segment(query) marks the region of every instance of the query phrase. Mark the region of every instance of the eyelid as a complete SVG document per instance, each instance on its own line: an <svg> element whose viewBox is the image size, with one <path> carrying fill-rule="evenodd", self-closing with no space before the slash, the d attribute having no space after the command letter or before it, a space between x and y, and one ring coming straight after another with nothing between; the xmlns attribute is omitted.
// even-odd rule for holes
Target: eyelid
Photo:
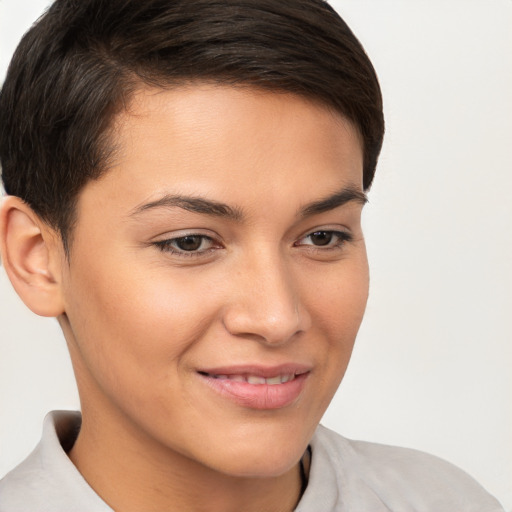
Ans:
<svg viewBox="0 0 512 512"><path fill-rule="evenodd" d="M225 246L220 236L208 230L191 228L193 229L185 229L174 232L169 232L159 236L149 243L149 245L156 247L162 252L172 256L183 257L193 257L200 258L208 255L217 250L224 248ZM293 247L301 247L313 252L320 252L324 253L331 251L340 250L345 244L353 241L354 237L349 229L345 227L332 226L321 226L310 229L293 242ZM202 246L206 239L209 243L207 248L188 251L175 246L176 241L187 237L199 237L203 239ZM331 233L335 238L333 244L330 240L324 245L317 245L313 243L304 243L304 240L313 235L320 232Z"/></svg>
<svg viewBox="0 0 512 512"><path fill-rule="evenodd" d="M353 237L352 230L345 226L342 226L338 224L336 225L322 225L309 229L299 236L296 240L299 240L318 232L327 232L336 233L345 236Z"/></svg>
<svg viewBox="0 0 512 512"><path fill-rule="evenodd" d="M166 253L180 257L199 257L207 255L213 251L224 247L219 236L210 232L206 233L201 229L185 229L179 231L166 233L165 235L161 235L149 243L154 246L164 253ZM179 240L187 237L199 237L210 242L210 247L198 250L188 251L174 247L172 244Z"/></svg>
<svg viewBox="0 0 512 512"><path fill-rule="evenodd" d="M296 240L294 244L295 247L304 247L310 251L325 252L332 250L341 249L345 244L353 241L354 237L348 229L337 226L335 227L330 226L328 227L323 226L310 230ZM316 233L329 233L337 237L337 241L333 246L330 242L324 246L307 243L300 243L305 239L315 234Z"/></svg>
<svg viewBox="0 0 512 512"><path fill-rule="evenodd" d="M153 240L167 240L186 237L187 236L203 236L214 239L220 239L218 234L208 229L202 228L184 228L186 229L171 230L163 232L158 235L153 237Z"/></svg>

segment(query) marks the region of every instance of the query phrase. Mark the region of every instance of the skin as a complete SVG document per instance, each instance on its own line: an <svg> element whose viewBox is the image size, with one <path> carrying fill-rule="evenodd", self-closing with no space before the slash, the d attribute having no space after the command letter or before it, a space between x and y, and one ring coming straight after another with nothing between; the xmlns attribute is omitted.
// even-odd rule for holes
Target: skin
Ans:
<svg viewBox="0 0 512 512"><path fill-rule="evenodd" d="M69 456L93 488L114 510L269 511L293 510L299 497L300 483L298 463L345 372L368 297L368 266L360 221L362 202L356 199L324 212L299 215L300 210L345 188L362 193L362 149L356 130L340 115L298 96L203 84L169 90L142 88L134 97L128 110L117 117L113 133L118 157L103 178L87 184L80 195L69 263L57 236L16 198L8 198L2 209L4 259L9 273L16 258L46 286L46 301L34 297L39 287L14 286L37 313L58 316L67 340L77 380L83 413L83 427ZM303 388L292 404L275 409L257 409L240 405L208 386L197 370L239 364L273 366L287 363L301 364L309 369ZM194 212L175 206L147 206L167 195L178 194L223 203L239 214L237 218ZM176 239L188 235L203 236L199 250L186 252L177 248ZM8 253L22 239L26 249ZM33 233L31 245L18 233ZM327 245L318 245L326 236L332 239ZM23 281L10 271L12 282Z"/></svg>

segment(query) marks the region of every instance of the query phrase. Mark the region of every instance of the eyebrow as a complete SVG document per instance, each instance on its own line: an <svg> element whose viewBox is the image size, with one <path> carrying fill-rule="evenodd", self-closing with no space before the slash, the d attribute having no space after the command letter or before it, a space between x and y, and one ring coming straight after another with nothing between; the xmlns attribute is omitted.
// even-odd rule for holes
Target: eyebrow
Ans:
<svg viewBox="0 0 512 512"><path fill-rule="evenodd" d="M337 208L351 202L355 202L364 206L368 201L366 194L361 190L353 186L349 186L331 195L317 201L307 204L299 210L299 215L304 218L326 212Z"/></svg>
<svg viewBox="0 0 512 512"><path fill-rule="evenodd" d="M231 220L240 221L244 218L240 209L215 201L198 197L178 195L171 195L167 194L162 197L154 201L142 205L134 209L130 216L134 216L151 209L160 208L172 208L177 207L189 211L202 214L227 218Z"/></svg>
<svg viewBox="0 0 512 512"><path fill-rule="evenodd" d="M241 209L216 201L199 197L178 195L171 195L167 194L162 197L154 201L149 202L137 207L131 212L130 216L135 216L146 211L158 208L172 208L176 207L196 213L220 217L239 222L243 220L244 216ZM304 218L329 211L344 205L350 202L356 202L364 205L368 201L365 193L354 187L347 187L323 199L308 204L300 208L297 215Z"/></svg>

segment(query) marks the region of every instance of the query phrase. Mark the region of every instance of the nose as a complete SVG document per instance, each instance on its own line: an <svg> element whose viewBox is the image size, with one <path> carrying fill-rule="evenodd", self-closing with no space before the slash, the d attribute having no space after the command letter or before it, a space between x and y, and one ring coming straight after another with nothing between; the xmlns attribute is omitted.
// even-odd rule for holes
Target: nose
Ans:
<svg viewBox="0 0 512 512"><path fill-rule="evenodd" d="M302 303L299 287L290 268L279 257L260 257L238 269L231 276L230 297L229 304L224 311L223 320L225 327L232 335L255 339L263 343L275 346L285 344L299 334L308 330L311 324L311 320L307 310Z"/></svg>

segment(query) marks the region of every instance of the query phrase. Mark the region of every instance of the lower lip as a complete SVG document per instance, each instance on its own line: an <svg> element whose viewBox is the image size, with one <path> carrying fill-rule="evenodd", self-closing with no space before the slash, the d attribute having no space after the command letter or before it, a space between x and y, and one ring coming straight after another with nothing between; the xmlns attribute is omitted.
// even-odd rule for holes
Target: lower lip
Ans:
<svg viewBox="0 0 512 512"><path fill-rule="evenodd" d="M243 407L261 410L270 410L283 408L293 404L299 397L303 389L309 373L305 373L296 376L293 380L284 383L271 385L267 384L250 384L246 382L240 382L227 379L217 379L208 375L198 374L208 386L224 397Z"/></svg>

